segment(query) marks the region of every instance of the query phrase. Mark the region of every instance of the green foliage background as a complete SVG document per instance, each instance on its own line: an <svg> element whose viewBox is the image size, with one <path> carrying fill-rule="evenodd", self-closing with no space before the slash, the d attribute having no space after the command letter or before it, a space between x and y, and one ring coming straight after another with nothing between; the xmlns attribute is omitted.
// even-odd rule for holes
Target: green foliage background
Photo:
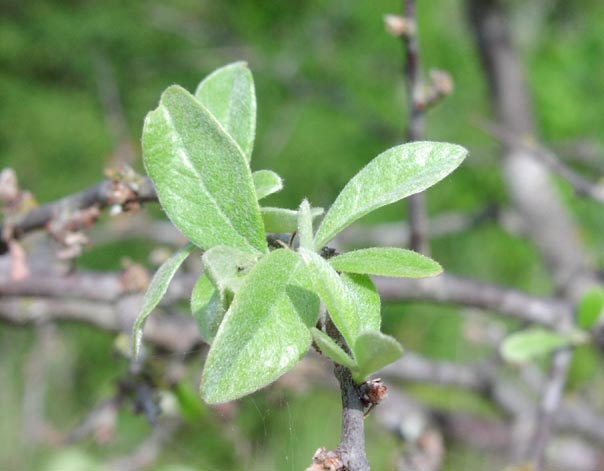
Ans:
<svg viewBox="0 0 604 471"><path fill-rule="evenodd" d="M398 12L399 1L294 0L287 2L239 0L120 1L116 0L4 0L0 5L0 167L11 166L17 171L22 186L33 191L39 202L47 202L97 182L119 143L110 131L99 93L99 63L106 61L117 84L129 132L137 150L143 119L168 84L179 83L192 91L201 78L224 63L247 59L255 77L258 99L258 125L253 168L272 168L285 178L285 188L270 203L295 208L305 195L316 206L328 206L348 179L369 160L388 147L402 142L406 123L401 44L383 31L382 14ZM604 126L604 38L601 29L604 5L601 1L568 2L553 0L534 2L511 1L511 28L526 66L539 128L545 141L555 146L590 138L604 155L601 131ZM187 425L171 442L154 470L302 469L318 445L336 446L339 434L338 395L329 390L277 391L272 389L243 400L234 422L253 447L248 453L237 450L234 427L226 426L219 416L202 407L202 418ZM429 192L430 214L451 210L478 212L488 203L506 204L505 190L497 164L498 146L474 127L472 119L490 116L487 92L465 16L465 5L459 0L418 2L423 66L448 70L456 81L455 93L429 115L426 138L458 143L470 149L471 156L461 169ZM0 424L0 468L4 470L66 469L81 460L73 469L96 469L94 464L131 449L150 433L145 418L122 411L115 442L103 447L89 442L67 452L30 445L22 435L20 420L23 368L36 337L29 331L0 325L0 361L2 417ZM115 382L127 369L124 361L111 356L113 337L79 325L61 326L60 356L51 360L51 382L47 393L49 416L60 430L70 430L89 408L114 392ZM434 241L433 256L448 271L521 288L534 293L547 293L552 285L533 245L488 223L462 235L444 237ZM398 337L406 347L432 357L463 361L484 354L484 348L469 345L463 337L464 320L457 309L408 304L384 307L385 331ZM562 183L559 190L573 210L585 240L600 268L604 265L604 217L596 204L576 200ZM137 242L96 247L77 262L81 268L117 269L122 255L147 264L149 244ZM398 444L369 419L369 456L375 469L392 469ZM439 407L466 408L485 413L475 399L456 394L437 395L432 388L410 388L415 394ZM600 370L589 351L578 354L570 384L577 391ZM448 469L488 469L488 460L457 446L449 451ZM398 220L406 214L404 204L396 204L365 219L362 224ZM192 367L191 384L199 378L199 365Z"/></svg>

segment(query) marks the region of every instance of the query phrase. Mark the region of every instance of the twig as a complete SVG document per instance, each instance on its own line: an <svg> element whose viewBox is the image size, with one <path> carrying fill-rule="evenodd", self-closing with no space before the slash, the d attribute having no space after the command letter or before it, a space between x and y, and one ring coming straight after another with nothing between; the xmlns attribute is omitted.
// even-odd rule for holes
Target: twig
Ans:
<svg viewBox="0 0 604 471"><path fill-rule="evenodd" d="M422 76L416 23L415 0L403 0L402 6L405 20L409 26L407 34L402 35L405 47L405 73L407 85L408 105L408 119L407 142L413 142L422 138L424 131L424 118L422 88ZM413 250L429 255L430 250L428 242L428 224L426 208L425 194L421 193L408 197L408 212L410 232L410 245Z"/></svg>
<svg viewBox="0 0 604 471"><path fill-rule="evenodd" d="M81 192L67 196L55 202L41 206L30 211L18 219L10 222L13 238L17 239L32 231L44 229L49 222L60 215L97 206L100 210L115 204L124 205L135 202L155 201L157 197L154 188L149 178L142 178L135 192L128 184L107 180L93 186ZM0 254L4 254L8 249L6 241L0 238ZM4 223L0 227L0 237L4 234Z"/></svg>
<svg viewBox="0 0 604 471"><path fill-rule="evenodd" d="M565 349L557 352L553 355L548 377L542 393L542 398L539 405L539 409L534 432L525 456L530 461L534 463L534 471L542 471L544 468L546 447L552 434L555 416L559 409L572 358L572 349Z"/></svg>
<svg viewBox="0 0 604 471"><path fill-rule="evenodd" d="M574 191L578 196L590 198L598 203L604 203L604 183L597 184L591 182L570 168L552 151L538 144L531 138L520 138L497 125L493 123L479 123L479 128L491 135L510 147L520 147L526 150L532 155L547 165L547 167L571 185Z"/></svg>

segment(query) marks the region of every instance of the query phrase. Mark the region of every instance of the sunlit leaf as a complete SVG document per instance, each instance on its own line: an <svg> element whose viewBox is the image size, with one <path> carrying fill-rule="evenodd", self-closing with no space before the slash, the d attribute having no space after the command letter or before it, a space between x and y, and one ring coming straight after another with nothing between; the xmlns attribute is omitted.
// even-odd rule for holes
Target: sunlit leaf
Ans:
<svg viewBox="0 0 604 471"><path fill-rule="evenodd" d="M252 175L257 198L259 200L279 191L283 188L283 182L280 176L274 172L269 170L254 171Z"/></svg>
<svg viewBox="0 0 604 471"><path fill-rule="evenodd" d="M282 208L266 207L262 207L261 212L265 227L265 231L271 233L291 233L297 230L298 222L298 211ZM323 213L323 208L312 208L311 212L313 219Z"/></svg>
<svg viewBox="0 0 604 471"><path fill-rule="evenodd" d="M171 86L163 94L158 108L147 115L143 132L143 147L145 167L155 186L161 205L174 224L195 244L205 249L218 245L227 245L255 253L267 251L264 230L250 170L240 149L214 117L203 105L185 90L177 86Z"/></svg>
<svg viewBox="0 0 604 471"><path fill-rule="evenodd" d="M302 258L308 267L314 284L314 288L325 305L333 322L346 341L348 345L353 345L360 331L361 323L356 304L356 299L344 283L338 274L327 261L317 254L308 250L301 248L299 252Z"/></svg>
<svg viewBox="0 0 604 471"><path fill-rule="evenodd" d="M306 199L304 199L299 209L298 220L298 226L299 246L309 250L313 250L313 218L310 205Z"/></svg>
<svg viewBox="0 0 604 471"><path fill-rule="evenodd" d="M341 276L342 283L348 288L355 300L361 325L359 331L370 330L379 330L381 322L381 304L379 294L374 284L369 276L360 274L353 274L343 273Z"/></svg>
<svg viewBox="0 0 604 471"><path fill-rule="evenodd" d="M440 181L460 165L467 154L467 150L460 146L446 143L424 142L414 142L389 149L375 158L355 175L341 192L323 220L315 236L315 247L319 249L329 242L335 235L356 220L376 209L422 191Z"/></svg>
<svg viewBox="0 0 604 471"><path fill-rule="evenodd" d="M442 272L442 268L438 263L427 257L412 251L398 248L389 248L375 247L348 252L329 259L330 263L337 271L394 277L401 277L418 278L438 275Z"/></svg>
<svg viewBox="0 0 604 471"><path fill-rule="evenodd" d="M166 292L170 282L178 269L184 261L195 248L193 244L189 243L176 252L161 265L154 275L144 296L142 306L134 325L133 330L133 346L135 358L139 355L142 341L144 323L149 315L162 299Z"/></svg>
<svg viewBox="0 0 604 471"><path fill-rule="evenodd" d="M214 116L239 146L249 162L251 158L255 136L256 120L256 99L253 78L251 73L245 62L236 62L217 69L198 84L195 96Z"/></svg>
<svg viewBox="0 0 604 471"><path fill-rule="evenodd" d="M316 322L318 310L316 295L306 288L308 278L305 267L296 253L285 249L277 249L261 259L247 276L234 299L217 333L207 358L202 379L201 394L208 403L227 402L262 388L293 367L306 352L312 339L308 329Z"/></svg>

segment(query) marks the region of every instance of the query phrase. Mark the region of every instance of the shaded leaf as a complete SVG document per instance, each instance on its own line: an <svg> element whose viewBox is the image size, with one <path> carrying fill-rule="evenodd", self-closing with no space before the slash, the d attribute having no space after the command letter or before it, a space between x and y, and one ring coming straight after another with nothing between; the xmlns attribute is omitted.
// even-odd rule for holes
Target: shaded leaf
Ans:
<svg viewBox="0 0 604 471"><path fill-rule="evenodd" d="M314 327L311 327L310 331L317 346L324 355L331 359L331 360L352 370L357 368L355 361L330 337L328 335Z"/></svg>
<svg viewBox="0 0 604 471"><path fill-rule="evenodd" d="M170 282L178 269L184 261L195 248L194 244L188 243L167 259L159 268L154 275L144 296L142 307L134 324L133 331L133 344L134 356L138 358L142 341L144 323L149 315L162 299L166 292Z"/></svg>
<svg viewBox="0 0 604 471"><path fill-rule="evenodd" d="M356 300L349 290L343 282L338 274L327 261L317 254L308 250L301 248L299 252L302 258L309 269L314 284L314 288L325 305L333 322L346 341L349 346L353 344L360 330L361 323L356 305Z"/></svg>
<svg viewBox="0 0 604 471"><path fill-rule="evenodd" d="M247 274L256 262L257 257L247 252L231 247L220 245L211 248L204 253L202 257L202 261L205 272L216 288L222 293L229 292L232 296L237 292Z"/></svg>
<svg viewBox="0 0 604 471"><path fill-rule="evenodd" d="M252 175L257 198L259 200L279 191L283 188L283 182L280 176L274 172L269 170L254 171Z"/></svg>
<svg viewBox="0 0 604 471"><path fill-rule="evenodd" d="M422 191L433 185L451 173L463 160L467 154L467 150L459 146L446 143L424 142L414 142L389 149L375 158L355 175L341 192L323 220L315 236L315 247L319 249L329 242L336 234L356 220L376 209Z"/></svg>
<svg viewBox="0 0 604 471"><path fill-rule="evenodd" d="M171 86L163 93L159 106L147 115L143 132L144 167L155 185L161 205L177 228L183 232L193 243L205 249L218 245L227 245L255 253L267 251L264 230L250 170L240 149L208 110L185 90L177 86Z"/></svg>
<svg viewBox="0 0 604 471"><path fill-rule="evenodd" d="M304 292L311 298L312 293L306 290L303 281L299 287L296 282L300 277L300 271L306 269L296 253L285 249L277 249L261 259L247 276L229 308L215 338L207 358L202 379L201 394L208 403L227 402L262 388L293 367L306 352L311 340L309 325L316 323L316 313L300 312L299 309L306 309L318 303L311 301L300 302ZM289 294L293 289L296 299L292 300Z"/></svg>
<svg viewBox="0 0 604 471"><path fill-rule="evenodd" d="M403 277L416 278L434 276L442 273L442 268L438 263L427 257L415 252L405 249L376 247L348 252L329 259L330 263L337 271L393 277Z"/></svg>
<svg viewBox="0 0 604 471"><path fill-rule="evenodd" d="M250 161L254 143L256 124L256 99L253 78L251 73L245 62L235 62L218 69L203 79L196 89L195 96L213 115L220 123L226 131L240 147L248 162Z"/></svg>
<svg viewBox="0 0 604 471"><path fill-rule="evenodd" d="M269 233L291 233L297 230L298 222L298 211L282 208L266 207L262 207L261 212L265 227L265 231ZM312 208L311 212L313 219L323 213L323 208Z"/></svg>
<svg viewBox="0 0 604 471"><path fill-rule="evenodd" d="M360 382L364 380L367 376L379 370L389 364L399 359L403 353L403 349L397 340L378 331L370 331L361 332L354 345L353 351L358 365L358 372L353 372L354 381Z"/></svg>
<svg viewBox="0 0 604 471"><path fill-rule="evenodd" d="M551 331L540 328L532 328L514 333L505 338L500 348L501 354L506 361L514 363L525 363L547 355L560 348L566 347L571 345L572 341L569 337L556 332Z"/></svg>
<svg viewBox="0 0 604 471"><path fill-rule="evenodd" d="M198 280L193 289L190 302L192 314L197 323L198 329L202 338L206 343L211 344L214 338L226 311L226 301L212 283L206 274L203 274Z"/></svg>

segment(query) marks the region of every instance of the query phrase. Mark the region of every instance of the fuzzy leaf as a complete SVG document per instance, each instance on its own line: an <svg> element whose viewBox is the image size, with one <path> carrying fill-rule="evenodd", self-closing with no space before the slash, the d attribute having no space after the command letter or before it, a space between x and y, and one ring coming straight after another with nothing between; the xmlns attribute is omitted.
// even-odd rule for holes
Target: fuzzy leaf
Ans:
<svg viewBox="0 0 604 471"><path fill-rule="evenodd" d="M256 262L256 257L250 253L231 247L221 245L213 247L205 252L202 257L202 261L205 272L216 288L223 294L227 292L232 296L237 292L247 274Z"/></svg>
<svg viewBox="0 0 604 471"><path fill-rule="evenodd" d="M177 86L171 86L163 93L159 106L147 115L143 132L143 146L145 167L155 186L161 205L174 224L195 244L205 249L218 245L227 245L255 253L267 251L264 231L250 171L241 150L209 111L185 90Z"/></svg>
<svg viewBox="0 0 604 471"><path fill-rule="evenodd" d="M350 291L355 300L361 324L360 330L380 330L381 318L381 304L379 294L374 284L368 275L342 273L341 278L342 282Z"/></svg>
<svg viewBox="0 0 604 471"><path fill-rule="evenodd" d="M331 360L352 370L357 368L356 362L330 337L328 335L314 327L311 327L310 331L317 346L324 355L331 359Z"/></svg>
<svg viewBox="0 0 604 471"><path fill-rule="evenodd" d="M446 143L424 142L414 142L389 149L375 158L355 175L341 192L323 220L315 236L315 247L319 249L329 242L335 235L356 220L374 210L424 190L441 180L459 166L467 154L467 150L459 146Z"/></svg>
<svg viewBox="0 0 604 471"><path fill-rule="evenodd" d="M159 303L165 294L170 282L178 269L184 261L195 248L194 244L188 243L167 259L159 268L154 275L144 296L143 300L143 304L133 327L133 344L134 356L138 357L140 351L142 340L144 324L148 316Z"/></svg>
<svg viewBox="0 0 604 471"><path fill-rule="evenodd" d="M403 349L397 340L378 331L364 331L358 338L355 343L353 351L358 365L358 372L353 372L354 379L358 382L362 381L369 375L379 370L389 364L399 359L403 353Z"/></svg>
<svg viewBox="0 0 604 471"><path fill-rule="evenodd" d="M604 289L600 288L592 288L585 293L580 300L577 312L577 322L580 327L587 330L591 329L604 315Z"/></svg>
<svg viewBox="0 0 604 471"><path fill-rule="evenodd" d="M261 212L265 227L265 231L269 233L291 233L297 230L298 222L298 211L282 208L265 207L261 208ZM313 219L323 213L323 208L312 208L311 212Z"/></svg>
<svg viewBox="0 0 604 471"><path fill-rule="evenodd" d="M336 271L331 267L327 261L317 254L308 250L300 248L299 252L302 258L309 269L314 284L314 288L325 305L333 322L346 341L349 346L353 345L360 331L361 323L356 304L356 299L344 283Z"/></svg>
<svg viewBox="0 0 604 471"><path fill-rule="evenodd" d="M560 348L566 347L572 344L572 339L559 333L539 328L532 328L511 334L502 342L501 349L501 355L507 361L513 363L525 363L547 355Z"/></svg>
<svg viewBox="0 0 604 471"><path fill-rule="evenodd" d="M259 200L279 191L283 188L283 182L280 176L274 172L269 170L254 171L252 175L257 198Z"/></svg>
<svg viewBox="0 0 604 471"><path fill-rule="evenodd" d="M317 296L305 288L308 282L305 267L295 252L279 248L261 259L247 276L234 299L217 333L207 358L202 379L201 394L208 403L219 403L233 400L262 388L293 367L306 352L312 339L308 328L316 323L318 308Z"/></svg>
<svg viewBox="0 0 604 471"><path fill-rule="evenodd" d="M313 218L308 200L304 199L299 209L298 220L298 231L300 247L310 250L313 250Z"/></svg>
<svg viewBox="0 0 604 471"><path fill-rule="evenodd" d="M345 253L329 259L330 263L337 271L393 277L402 277L417 278L433 276L442 273L442 268L438 263L427 257L415 252L406 249L374 247Z"/></svg>
<svg viewBox="0 0 604 471"><path fill-rule="evenodd" d="M226 303L224 299L205 273L198 280L193 289L190 303L192 314L197 323L200 334L202 338L206 343L211 344L214 338L226 311L225 305Z"/></svg>
<svg viewBox="0 0 604 471"><path fill-rule="evenodd" d="M249 163L251 157L255 137L256 121L256 100L254 84L252 75L245 62L236 62L217 69L209 75L198 85L195 96L214 116L238 145Z"/></svg>

